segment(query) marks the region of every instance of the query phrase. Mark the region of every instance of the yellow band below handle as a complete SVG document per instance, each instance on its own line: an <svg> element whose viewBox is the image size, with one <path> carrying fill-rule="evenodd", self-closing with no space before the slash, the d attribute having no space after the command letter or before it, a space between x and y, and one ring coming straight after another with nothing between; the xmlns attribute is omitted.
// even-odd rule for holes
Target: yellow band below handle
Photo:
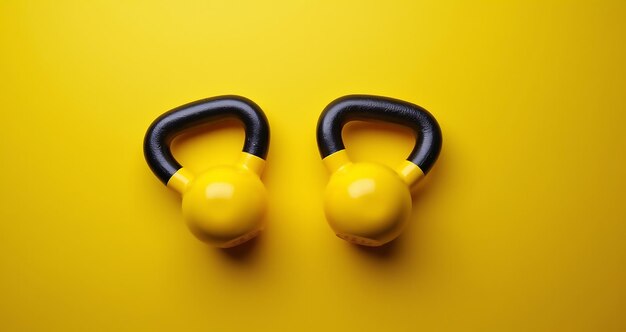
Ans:
<svg viewBox="0 0 626 332"><path fill-rule="evenodd" d="M242 152L239 159L238 164L244 168L256 174L260 177L262 175L265 165L266 161L258 156L246 152Z"/></svg>
<svg viewBox="0 0 626 332"><path fill-rule="evenodd" d="M418 181L424 176L424 172L415 164L405 159L396 169L396 171L404 181L407 185L410 188L417 184Z"/></svg>
<svg viewBox="0 0 626 332"><path fill-rule="evenodd" d="M327 156L323 158L323 162L326 167L331 174L333 173L342 167L351 163L349 158L345 149L336 152Z"/></svg>
<svg viewBox="0 0 626 332"><path fill-rule="evenodd" d="M195 176L188 169L184 168L180 168L167 182L167 187L172 189L182 194L184 193L187 187L191 182Z"/></svg>

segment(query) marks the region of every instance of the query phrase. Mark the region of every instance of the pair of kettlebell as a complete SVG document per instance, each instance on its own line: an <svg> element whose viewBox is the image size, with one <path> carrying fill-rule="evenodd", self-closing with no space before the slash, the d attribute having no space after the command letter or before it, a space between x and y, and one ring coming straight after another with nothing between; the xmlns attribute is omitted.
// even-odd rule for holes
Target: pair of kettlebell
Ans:
<svg viewBox="0 0 626 332"><path fill-rule="evenodd" d="M144 154L150 168L162 182L182 195L182 211L191 232L202 241L224 248L233 247L254 238L264 227L264 217L267 207L267 194L261 179L269 146L270 134L268 120L260 107L250 100L239 96L221 96L196 101L171 110L157 118L148 129L144 142ZM436 120L428 111L414 104L385 97L362 95L350 95L335 100L324 109L317 124L317 143L323 162L332 174L325 192L324 207L327 220L337 236L352 243L368 246L380 246L393 240L400 234L408 221L412 205L410 189L432 168L440 152L442 143L441 130ZM245 142L239 159L234 165L218 166L196 175L180 165L171 154L170 145L175 137L188 129L224 118L235 118L241 121L245 129ZM379 120L407 126L415 132L417 137L415 146L408 158L395 169L380 164L367 162L350 162L342 138L342 127L352 120Z"/></svg>

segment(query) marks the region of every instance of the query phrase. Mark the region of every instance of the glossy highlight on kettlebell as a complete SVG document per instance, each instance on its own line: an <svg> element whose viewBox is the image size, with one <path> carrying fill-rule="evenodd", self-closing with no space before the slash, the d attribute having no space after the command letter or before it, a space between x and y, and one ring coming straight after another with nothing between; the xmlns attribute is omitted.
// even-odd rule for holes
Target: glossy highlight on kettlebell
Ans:
<svg viewBox="0 0 626 332"><path fill-rule="evenodd" d="M182 212L190 230L198 239L218 247L226 248L235 246L254 238L264 227L264 217L267 207L267 196L265 188L260 178L263 171L268 150L270 133L267 119L260 107L250 100L239 96L220 96L196 101L173 109L158 117L149 127L144 140L144 153L146 161L153 172L166 186L182 194ZM220 120L226 118L235 118L242 122L245 129L245 141L239 160L233 164L213 167L197 175L193 174L177 162L171 153L170 146L174 138L185 131L203 124Z"/></svg>
<svg viewBox="0 0 626 332"><path fill-rule="evenodd" d="M320 116L317 127L317 140L319 151L325 165L331 174L324 196L324 208L327 221L338 237L356 244L368 246L379 246L387 243L398 237L407 224L412 207L411 189L432 168L438 157L442 146L442 136L440 128L434 117L427 111L419 106L403 101L385 97L364 95L350 95L339 98L327 106ZM416 133L416 144L409 156L394 169L382 164L369 162L352 163L347 154L342 138L342 130L345 124L355 120L374 120L394 123L410 127Z"/></svg>

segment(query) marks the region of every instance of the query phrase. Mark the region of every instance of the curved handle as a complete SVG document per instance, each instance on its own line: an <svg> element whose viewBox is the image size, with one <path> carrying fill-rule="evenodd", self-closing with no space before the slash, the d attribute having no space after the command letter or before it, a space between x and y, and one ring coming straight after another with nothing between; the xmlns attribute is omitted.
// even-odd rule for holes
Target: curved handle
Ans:
<svg viewBox="0 0 626 332"><path fill-rule="evenodd" d="M158 117L149 127L144 140L144 153L146 161L155 175L166 185L175 173L183 167L176 161L171 152L170 145L173 139L183 131L202 124L229 117L237 118L243 122L245 129L245 142L243 148L243 152L265 159L268 151L269 143L269 127L267 119L261 108L249 99L238 96L220 96L200 100L186 104L171 110Z"/></svg>
<svg viewBox="0 0 626 332"><path fill-rule="evenodd" d="M354 120L380 120L406 126L414 130L417 136L415 147L407 158L408 161L417 166L425 175L431 169L439 155L442 144L442 137L441 130L435 118L427 111L419 106L403 101L385 97L364 95L349 95L337 99L329 104L324 110L320 116L317 127L317 142L322 159L334 153L345 149L342 137L342 129L345 124Z"/></svg>

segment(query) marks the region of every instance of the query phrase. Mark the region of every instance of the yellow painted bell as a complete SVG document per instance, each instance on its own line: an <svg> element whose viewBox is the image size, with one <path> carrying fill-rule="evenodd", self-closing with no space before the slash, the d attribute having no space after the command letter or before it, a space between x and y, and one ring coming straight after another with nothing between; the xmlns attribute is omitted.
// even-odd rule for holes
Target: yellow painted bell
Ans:
<svg viewBox="0 0 626 332"><path fill-rule="evenodd" d="M339 98L326 107L319 119L317 130L317 140L320 153L326 166L331 173L330 179L325 191L324 206L327 221L338 237L353 243L368 246L379 246L389 242L398 237L407 224L412 205L410 189L432 168L439 154L442 142L441 131L437 122L431 114L419 106L398 100L377 96L353 95ZM408 126L416 132L417 138L415 147L407 159L395 170L382 164L366 162L352 163L348 157L341 135L343 125L352 120L380 120Z"/></svg>
<svg viewBox="0 0 626 332"><path fill-rule="evenodd" d="M269 127L266 117L260 108L250 100L236 96L222 96L202 100L187 104L167 112L153 122L146 135L144 142L144 153L147 161L154 174L165 184L182 195L182 207L183 215L191 232L199 239L207 243L224 248L232 247L254 238L264 227L264 218L267 207L267 195L261 178L269 145ZM234 117L240 120L245 128L245 143L239 160L236 164L214 167L196 176L179 164L174 158L170 150L170 145L174 137L190 128L227 117Z"/></svg>

